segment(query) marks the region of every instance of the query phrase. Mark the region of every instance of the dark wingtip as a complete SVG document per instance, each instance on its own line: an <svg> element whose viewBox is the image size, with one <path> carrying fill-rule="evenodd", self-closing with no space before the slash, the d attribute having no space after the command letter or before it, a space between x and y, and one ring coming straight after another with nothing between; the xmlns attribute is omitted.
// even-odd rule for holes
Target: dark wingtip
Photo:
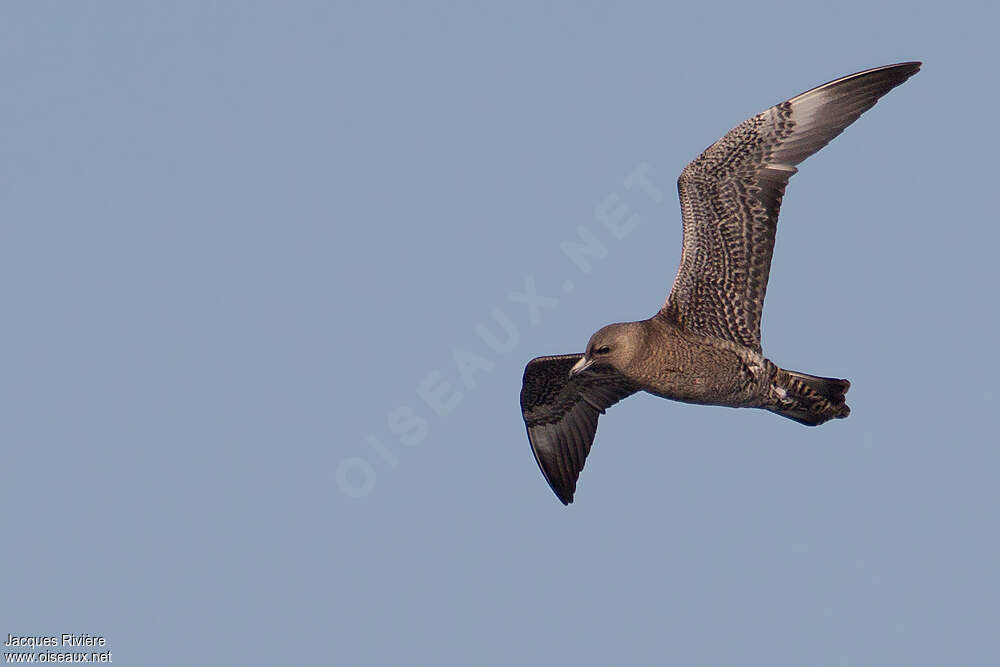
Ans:
<svg viewBox="0 0 1000 667"><path fill-rule="evenodd" d="M890 84L886 90L879 92L875 99L877 99L893 88L901 84L918 72L922 66L922 62L918 61L909 61L877 67L854 74L844 78L846 80L859 80L863 78L874 77L872 80L881 80Z"/></svg>
<svg viewBox="0 0 1000 667"><path fill-rule="evenodd" d="M532 437L530 427L526 429L533 456L545 480L550 488L563 505L568 505L573 502L573 497L575 488L571 488L567 491L561 490L550 475L546 466L543 461Z"/></svg>
<svg viewBox="0 0 1000 667"><path fill-rule="evenodd" d="M887 66L878 69L885 71L887 70L892 72L892 79L897 82L893 87L904 82L919 71L923 63L919 61L910 61Z"/></svg>
<svg viewBox="0 0 1000 667"><path fill-rule="evenodd" d="M907 78L911 76L921 69L923 63L920 61L911 61L909 62L901 63L896 66L905 71Z"/></svg>
<svg viewBox="0 0 1000 667"><path fill-rule="evenodd" d="M575 482L570 489L557 489L556 486L550 483L550 486L559 500L565 506L567 506L573 502L575 489Z"/></svg>

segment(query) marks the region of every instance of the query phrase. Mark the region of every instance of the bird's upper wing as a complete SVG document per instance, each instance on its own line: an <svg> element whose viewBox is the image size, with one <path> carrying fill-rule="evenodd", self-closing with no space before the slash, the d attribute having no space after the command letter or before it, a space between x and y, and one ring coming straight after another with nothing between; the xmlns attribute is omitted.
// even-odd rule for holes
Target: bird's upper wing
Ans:
<svg viewBox="0 0 1000 667"><path fill-rule="evenodd" d="M572 377L568 373L583 354L571 354L536 358L529 362L525 369L520 397L522 411L529 439L536 461L553 491L564 504L572 502L577 480L593 443L599 415L612 405L639 389L613 369L592 367Z"/></svg>
<svg viewBox="0 0 1000 667"><path fill-rule="evenodd" d="M684 168L677 182L683 215L683 246L680 266L671 292L659 315L701 334L729 340L760 351L760 321L774 244L779 209L788 179L798 170L794 167L827 144L880 98L919 70L920 62L910 62L872 69L829 82L773 107L739 124Z"/></svg>

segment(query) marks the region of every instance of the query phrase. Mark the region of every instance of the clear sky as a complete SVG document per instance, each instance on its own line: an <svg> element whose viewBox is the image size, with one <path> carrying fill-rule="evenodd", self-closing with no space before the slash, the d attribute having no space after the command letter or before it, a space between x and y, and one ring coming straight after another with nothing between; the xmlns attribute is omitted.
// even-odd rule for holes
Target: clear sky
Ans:
<svg viewBox="0 0 1000 667"><path fill-rule="evenodd" d="M764 3L350 3L204 2L4 3L0 16L3 339L0 435L2 529L0 635L101 634L119 664L553 665L994 665L1000 600L997 312L997 8L987 3ZM863 68L920 59L925 68L799 169L785 196L763 325L765 354L786 368L851 379L851 418L811 429L762 411L699 407L638 395L607 412L571 507L558 503L532 459L517 401L523 366L533 356L581 351L591 333L608 322L646 318L661 305L677 267L681 234L674 179L688 161L743 118L816 85ZM583 233L607 250L582 270L561 249ZM631 233L616 239L598 218L621 207L637 220ZM626 185L634 170L643 168L658 192ZM533 308L523 302L529 289L547 299Z"/></svg>

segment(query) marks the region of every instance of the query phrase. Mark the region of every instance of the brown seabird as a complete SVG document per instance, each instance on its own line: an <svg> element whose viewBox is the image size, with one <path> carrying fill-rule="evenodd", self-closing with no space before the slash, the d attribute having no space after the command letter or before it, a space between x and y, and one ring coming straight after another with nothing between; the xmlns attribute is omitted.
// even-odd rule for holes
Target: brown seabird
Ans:
<svg viewBox="0 0 1000 667"><path fill-rule="evenodd" d="M866 70L821 85L777 105L741 123L708 148L685 168L677 181L684 227L680 267L665 305L649 320L606 325L591 337L584 353L541 357L527 363L520 397L523 416L535 459L554 492L565 505L572 502L577 481L593 442L599 415L616 402L640 390L662 397L695 404L763 408L812 427L850 414L845 398L850 382L782 369L763 356L760 340L760 321L774 244L777 219L784 190L797 165L831 141L881 97L919 71L921 62L909 62Z"/></svg>

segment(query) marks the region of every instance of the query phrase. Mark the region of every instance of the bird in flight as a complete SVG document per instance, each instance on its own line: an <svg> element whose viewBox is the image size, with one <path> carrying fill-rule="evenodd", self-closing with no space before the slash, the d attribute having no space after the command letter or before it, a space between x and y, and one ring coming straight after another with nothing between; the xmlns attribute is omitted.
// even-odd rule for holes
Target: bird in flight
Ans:
<svg viewBox="0 0 1000 667"><path fill-rule="evenodd" d="M572 503L577 481L593 442L600 413L635 392L645 391L660 397L696 404L762 408L810 426L850 415L844 398L850 384L847 380L820 377L781 368L762 355L760 324L780 206L785 188L797 165L831 141L881 97L919 71L921 62L909 62L870 69L826 83L770 108L741 123L709 147L683 170L677 182L683 221L683 243L679 269L666 302L654 316L643 321L609 324L592 335L584 353L538 357L526 364L520 398L522 411L534 457L553 491L564 504Z"/></svg>

